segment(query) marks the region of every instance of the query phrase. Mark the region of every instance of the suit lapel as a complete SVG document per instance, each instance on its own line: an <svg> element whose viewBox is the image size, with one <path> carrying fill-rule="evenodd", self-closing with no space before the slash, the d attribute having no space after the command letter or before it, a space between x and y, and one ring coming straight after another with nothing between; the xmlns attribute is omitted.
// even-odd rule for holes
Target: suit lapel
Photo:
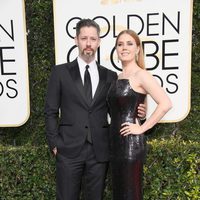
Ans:
<svg viewBox="0 0 200 200"><path fill-rule="evenodd" d="M81 78L79 69L77 60L74 60L71 64L70 69L69 67L69 71L73 81L74 81L75 85L80 93L82 97L83 98L85 103L88 104L85 96L83 85Z"/></svg>
<svg viewBox="0 0 200 200"><path fill-rule="evenodd" d="M98 70L99 74L99 83L98 85L91 105L89 105L85 96L83 85L81 78L79 69L77 59L72 62L70 67L69 70L71 77L75 84L84 101L87 105L88 106L92 106L100 94L105 85L106 81L106 78L107 74L106 70L97 63Z"/></svg>
<svg viewBox="0 0 200 200"><path fill-rule="evenodd" d="M106 77L107 73L105 69L103 68L97 63L98 70L99 74L99 83L98 85L95 93L94 96L92 103L92 106L100 94L105 85L106 81Z"/></svg>

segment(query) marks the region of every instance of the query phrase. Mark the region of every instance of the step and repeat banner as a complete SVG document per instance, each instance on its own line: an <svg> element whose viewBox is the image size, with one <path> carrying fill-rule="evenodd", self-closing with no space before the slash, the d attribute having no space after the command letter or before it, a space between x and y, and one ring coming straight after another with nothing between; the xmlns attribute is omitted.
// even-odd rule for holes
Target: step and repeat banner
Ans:
<svg viewBox="0 0 200 200"><path fill-rule="evenodd" d="M165 90L172 101L173 107L162 120L162 122L177 122L182 120L188 115L190 108L191 72L191 57L192 35L192 16L193 0L168 0L164 1L156 0L86 0L82 1L78 0L54 0L54 21L55 43L55 50L56 64L59 64L71 61L76 58L78 54L78 50L74 42L76 23L83 18L90 18L95 20L101 27L101 44L97 54L97 61L106 67L119 73L121 69L121 65L117 62L117 58L114 46L116 37L119 32L124 29L132 29L138 33L143 43L146 67ZM148 116L155 107L155 102L148 96Z"/></svg>
<svg viewBox="0 0 200 200"><path fill-rule="evenodd" d="M27 51L26 31L24 1L22 0L1 0L0 5L0 127L10 127L19 126L23 124L28 120L30 111L29 92L28 70Z"/></svg>
<svg viewBox="0 0 200 200"><path fill-rule="evenodd" d="M162 122L177 122L182 120L188 115L190 108L191 70L192 21L192 16L193 0L169 0L165 1L155 0L86 0L82 1L78 0L53 0L54 17L55 49L56 64L73 61L77 56L78 51L74 41L76 23L83 18L90 18L95 20L101 27L101 45L98 50L96 59L99 63L112 70L118 73L121 71L121 67L117 60L117 56L114 47L116 37L119 32L124 29L132 29L140 35L144 47L146 67L168 94L173 103L173 107L162 120ZM7 0L0 2L0 127L9 127L19 126L23 124L28 120L30 112L29 87L27 51L26 30L24 0ZM148 96L148 116L155 107L155 102Z"/></svg>

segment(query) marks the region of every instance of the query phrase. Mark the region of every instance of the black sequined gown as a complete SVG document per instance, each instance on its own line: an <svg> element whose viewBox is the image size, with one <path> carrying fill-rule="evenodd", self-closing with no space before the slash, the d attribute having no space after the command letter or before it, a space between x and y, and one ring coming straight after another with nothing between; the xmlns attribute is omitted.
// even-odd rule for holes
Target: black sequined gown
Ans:
<svg viewBox="0 0 200 200"><path fill-rule="evenodd" d="M145 157L146 151L146 145L144 135L136 135L120 136L121 123L128 122L135 123L135 119L137 118L137 108L139 104L144 102L146 95L134 91L131 87L128 79L119 79L112 85L108 93L108 102L110 110L111 119L110 132L110 138L111 160L112 183L113 187L113 200L139 200L143 199L142 194L142 187L143 165Z"/></svg>

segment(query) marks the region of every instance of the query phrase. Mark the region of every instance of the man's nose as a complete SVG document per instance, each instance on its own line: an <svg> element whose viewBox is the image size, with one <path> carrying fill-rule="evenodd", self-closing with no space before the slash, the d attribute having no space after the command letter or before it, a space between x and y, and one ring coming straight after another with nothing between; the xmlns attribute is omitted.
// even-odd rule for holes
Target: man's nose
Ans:
<svg viewBox="0 0 200 200"><path fill-rule="evenodd" d="M86 44L89 46L91 45L91 41L88 39Z"/></svg>

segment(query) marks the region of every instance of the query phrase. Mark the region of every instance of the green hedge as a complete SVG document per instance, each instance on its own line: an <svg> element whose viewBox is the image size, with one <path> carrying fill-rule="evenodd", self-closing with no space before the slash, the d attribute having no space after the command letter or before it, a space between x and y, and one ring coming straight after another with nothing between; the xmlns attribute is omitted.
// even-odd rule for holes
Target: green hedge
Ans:
<svg viewBox="0 0 200 200"><path fill-rule="evenodd" d="M0 147L0 199L3 200L44 200L44 199L48 200L55 199L55 169L53 159L51 159L48 149L45 146L41 147L26 146L22 147Z"/></svg>
<svg viewBox="0 0 200 200"><path fill-rule="evenodd" d="M148 142L149 149L144 171L144 199L147 200L174 199L183 200L187 199L198 200L200 196L200 175L199 171L200 163L200 159L199 155L200 149L199 143L189 141L184 143L179 137L171 137L171 139L165 140L152 140ZM0 147L0 188L1 200L55 200L55 173L54 158L49 153L47 146L34 147L32 146L26 146L22 147ZM108 176L107 186L105 192L105 200L112 200L111 195L110 176Z"/></svg>
<svg viewBox="0 0 200 200"><path fill-rule="evenodd" d="M51 67L55 63L54 52L53 15L53 1L49 0L25 0L26 12L28 51L30 89L31 109L30 117L26 124L20 127L12 128L0 128L0 199L3 200L40 200L44 199L48 200L55 199L55 171L54 160L48 151L46 144L44 125L44 102L47 82ZM163 199L172 200L177 199L183 200L198 199L199 193L199 184L200 165L199 161L200 143L200 114L200 97L199 99L200 90L200 1L194 0L193 23L192 66L192 79L191 110L187 118L180 122L168 124L159 124L152 130L149 136L149 152L145 166L144 187L145 200L158 200ZM109 175L105 192L105 200L111 199L111 189Z"/></svg>
<svg viewBox="0 0 200 200"><path fill-rule="evenodd" d="M165 140L152 140L150 143L151 148L148 157L144 172L145 174L144 180L145 182L145 199L158 200L162 199L179 200L183 200L190 199L195 200L199 199L200 195L200 170L199 172L200 164L200 158L199 154L200 150L200 146L198 142L192 142L190 141L186 142L181 139L177 137L171 137L171 139Z"/></svg>

